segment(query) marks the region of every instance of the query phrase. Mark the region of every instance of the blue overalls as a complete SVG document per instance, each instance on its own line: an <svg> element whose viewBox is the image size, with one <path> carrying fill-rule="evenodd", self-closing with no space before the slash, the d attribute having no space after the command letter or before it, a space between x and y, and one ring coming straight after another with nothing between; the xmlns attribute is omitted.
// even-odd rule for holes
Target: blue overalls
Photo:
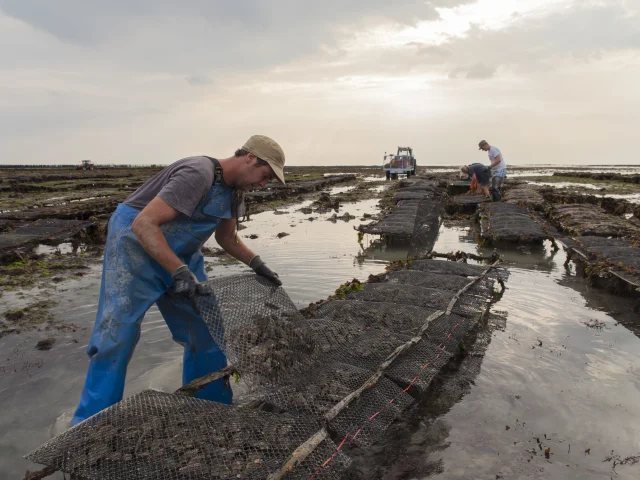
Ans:
<svg viewBox="0 0 640 480"><path fill-rule="evenodd" d="M131 228L132 222L141 211L120 203L110 220L105 251L100 296L96 320L87 351L90 363L80 402L70 425L73 425L120 401L123 395L127 367L140 336L141 323L147 310L156 303L176 341L184 346L183 373L183 384L225 367L228 361L214 341L203 319L194 309L190 300L177 297L169 297L166 292L172 281L172 276L145 252ZM160 227L171 249L189 268L200 282L207 280L204 268L204 261L200 248L212 234L222 218L232 218L234 191L216 182L211 188L206 198L198 204L191 218L182 214ZM227 381L221 379L203 388L196 397L229 404L232 400L232 391Z"/></svg>

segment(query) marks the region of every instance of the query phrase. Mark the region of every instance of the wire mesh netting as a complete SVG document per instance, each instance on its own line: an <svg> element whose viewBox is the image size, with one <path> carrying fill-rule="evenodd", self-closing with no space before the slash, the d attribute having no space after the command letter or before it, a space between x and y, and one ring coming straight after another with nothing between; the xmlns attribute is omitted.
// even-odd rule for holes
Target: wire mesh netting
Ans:
<svg viewBox="0 0 640 480"><path fill-rule="evenodd" d="M527 243L539 243L548 238L549 236L524 208L518 205L501 202L484 204L480 209L481 215L481 237L494 242Z"/></svg>
<svg viewBox="0 0 640 480"><path fill-rule="evenodd" d="M442 344L437 345L429 341L422 341L414 346L404 355L398 358L386 372L387 376L399 385L410 385L419 391L417 393L424 393L432 380L442 367L448 362L452 355L446 350ZM415 394L416 392L411 389L411 393Z"/></svg>
<svg viewBox="0 0 640 480"><path fill-rule="evenodd" d="M588 236L621 237L640 234L640 228L628 221L625 217L609 214L601 207L597 205L583 204L567 204L565 205L555 205L551 210L549 216L552 223L562 230L570 234Z"/></svg>
<svg viewBox="0 0 640 480"><path fill-rule="evenodd" d="M455 275L467 277L476 277L482 275L486 267L480 265L476 265L459 262L446 262L438 260L414 260L409 267L410 270L418 270L423 272L427 272L433 275ZM500 277L506 280L508 276L508 271L503 268L496 268L487 273L487 277L492 278L496 278Z"/></svg>
<svg viewBox="0 0 640 480"><path fill-rule="evenodd" d="M393 209L379 221L364 225L359 225L358 230L365 233L382 235L383 234L392 235L400 237L410 238L414 232L416 225L416 219L420 211L424 209L425 203L434 199L437 195L437 190L434 183L421 181L417 181L407 186L402 186L393 197ZM427 231L421 233L428 237ZM432 208L439 208L437 203ZM435 235L437 235L437 228L435 228ZM418 231L424 230L425 226ZM429 231L433 230L432 226Z"/></svg>
<svg viewBox="0 0 640 480"><path fill-rule="evenodd" d="M576 241L580 244L583 249L597 258L600 258L612 263L625 267L640 268L640 248L636 247L632 241L625 239L610 238L593 236L585 236L581 237L576 237Z"/></svg>
<svg viewBox="0 0 640 480"><path fill-rule="evenodd" d="M259 401L283 411L292 413L309 418L316 418L320 421L331 409L349 394L364 384L374 374L371 370L327 359L318 364L318 369L313 378L305 379L295 379L272 391L258 397ZM383 377L371 388L363 392L358 401L332 418L328 423L329 428L335 432L340 439L348 435L355 437L355 442L361 445L371 444L403 410L413 403L414 399L390 380ZM368 420L375 416L375 421ZM392 398L394 403L389 403Z"/></svg>
<svg viewBox="0 0 640 480"><path fill-rule="evenodd" d="M412 285L390 284L386 283L382 283L366 284L363 290L350 295L354 300L375 302L379 299L393 298L394 303L442 309L446 307L455 293L440 290L433 288L418 287Z"/></svg>
<svg viewBox="0 0 640 480"><path fill-rule="evenodd" d="M513 186L507 189L502 199L503 202L507 203L520 205L520 206L532 208L536 210L543 211L546 203L537 186L526 184L522 184Z"/></svg>
<svg viewBox="0 0 640 480"><path fill-rule="evenodd" d="M392 302L393 298L388 298L389 301L370 302L353 300L347 301L338 300L326 302L306 313L310 318L321 318L335 320L342 324L358 325L362 328L385 328L400 333L414 335L424 322L436 309L429 307L420 307L409 305L400 305Z"/></svg>
<svg viewBox="0 0 640 480"><path fill-rule="evenodd" d="M209 284L213 293L209 296L197 297L196 304L214 339L224 352L229 362L245 375L249 383L264 384L276 383L284 376L292 375L309 367L315 348L314 338L308 326L284 290L276 288L266 279L251 275L212 280Z"/></svg>
<svg viewBox="0 0 640 480"><path fill-rule="evenodd" d="M277 415L259 411L243 410L214 402L153 391L143 391L101 412L49 442L37 451L38 462L58 467L62 470L82 478L103 478L116 479L149 478L183 479L204 478L216 479L239 478L264 479L270 472L278 468L290 453L294 449L314 432L316 426L306 420L285 414ZM341 457L331 468L349 464L347 457ZM328 440L324 447L330 451L336 447Z"/></svg>
<svg viewBox="0 0 640 480"><path fill-rule="evenodd" d="M432 249L438 235L444 209L444 202L442 198L442 192L438 190L434 190L432 195L420 201L417 209L408 257L420 258L427 255Z"/></svg>
<svg viewBox="0 0 640 480"><path fill-rule="evenodd" d="M346 299L329 301L306 310L303 317L283 290L252 274L215 279L208 282L214 295L197 299L198 308L214 338L250 388L238 404L229 406L175 394L145 391L116 404L54 438L27 457L33 460L85 479L130 478L141 479L268 478L280 470L296 450L304 452L290 472L272 478L338 478L350 461L340 448L345 442L365 448L377 440L392 422L425 391L436 374L458 350L461 341L487 310L496 277L507 277L503 268L483 275L486 267L450 262L430 260L413 262L410 270L392 272L384 282L366 285L364 290L347 295ZM317 446L298 449L321 430L329 433Z"/></svg>
<svg viewBox="0 0 640 480"><path fill-rule="evenodd" d="M420 271L412 270L399 270L388 274L388 279L389 283L407 284L422 287L456 292L464 287L470 281L466 278L458 275L445 275L429 276Z"/></svg>

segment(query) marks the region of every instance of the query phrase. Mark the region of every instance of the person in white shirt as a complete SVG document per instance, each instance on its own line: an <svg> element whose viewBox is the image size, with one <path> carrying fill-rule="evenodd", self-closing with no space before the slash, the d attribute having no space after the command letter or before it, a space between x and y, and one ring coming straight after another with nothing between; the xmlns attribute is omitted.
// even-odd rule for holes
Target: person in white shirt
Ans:
<svg viewBox="0 0 640 480"><path fill-rule="evenodd" d="M482 150L487 151L490 161L490 167L492 171L492 186L491 190L493 201L500 201L501 197L501 186L507 174L507 165L503 155L498 148L489 144L486 140L482 140L479 144L479 149Z"/></svg>

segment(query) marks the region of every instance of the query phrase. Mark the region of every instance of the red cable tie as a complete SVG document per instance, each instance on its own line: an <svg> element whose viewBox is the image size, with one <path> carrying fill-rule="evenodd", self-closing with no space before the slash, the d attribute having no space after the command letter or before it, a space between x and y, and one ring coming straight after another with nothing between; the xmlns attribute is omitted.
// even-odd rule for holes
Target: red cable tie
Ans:
<svg viewBox="0 0 640 480"><path fill-rule="evenodd" d="M341 443L337 448L336 450L339 451L346 441L349 436L348 434L347 434Z"/></svg>
<svg viewBox="0 0 640 480"><path fill-rule="evenodd" d="M313 476L310 476L308 480L312 480L317 476L320 471L320 469L316 470L312 475Z"/></svg>
<svg viewBox="0 0 640 480"><path fill-rule="evenodd" d="M332 456L323 463L322 466L324 468L333 460L333 456Z"/></svg>
<svg viewBox="0 0 640 480"><path fill-rule="evenodd" d="M361 427L352 438L353 441L357 436L358 436L361 431L363 427Z"/></svg>
<svg viewBox="0 0 640 480"><path fill-rule="evenodd" d="M422 368L423 369L430 365L431 362L427 362Z"/></svg>
<svg viewBox="0 0 640 480"><path fill-rule="evenodd" d="M369 418L369 421L371 421L382 412L380 411L378 411L378 412L373 415L373 416Z"/></svg>

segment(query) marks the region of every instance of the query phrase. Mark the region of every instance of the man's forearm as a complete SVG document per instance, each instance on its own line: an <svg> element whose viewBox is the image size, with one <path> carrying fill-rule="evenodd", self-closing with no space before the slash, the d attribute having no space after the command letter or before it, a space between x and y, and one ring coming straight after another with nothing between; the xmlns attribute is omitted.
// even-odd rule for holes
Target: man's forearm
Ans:
<svg viewBox="0 0 640 480"><path fill-rule="evenodd" d="M141 225L135 225L132 229L138 240L146 252L166 270L173 275L183 263L171 249L168 244L159 226L145 222Z"/></svg>

